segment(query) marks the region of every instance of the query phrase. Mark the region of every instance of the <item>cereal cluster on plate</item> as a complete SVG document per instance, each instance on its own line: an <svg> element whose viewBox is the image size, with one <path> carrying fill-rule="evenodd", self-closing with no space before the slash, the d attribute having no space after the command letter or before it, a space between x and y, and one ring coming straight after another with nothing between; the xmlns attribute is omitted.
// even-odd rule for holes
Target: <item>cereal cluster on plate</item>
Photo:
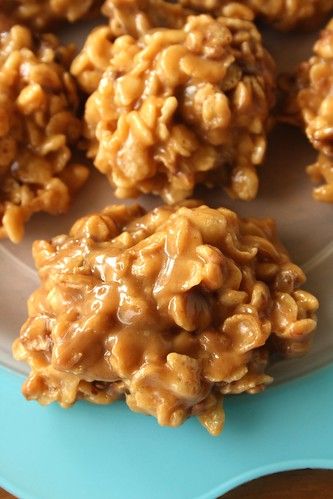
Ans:
<svg viewBox="0 0 333 499"><path fill-rule="evenodd" d="M132 410L155 415L161 425L178 426L190 415L196 415L209 432L215 435L222 430L224 418L221 402L223 395L245 392L254 393L262 391L273 380L265 371L270 358L277 351L291 357L307 352L316 323L315 313L318 307L317 299L300 288L306 279L301 269L291 262L286 252L277 239L272 220L241 219L233 212L223 208L213 209L195 202L189 202L184 206L163 206L145 215L140 207L112 206L77 221L67 236L59 236L50 241L36 241L33 251L42 286L30 297L28 318L14 347L16 359L27 361L31 367L31 372L22 390L27 399L36 399L44 404L57 401L66 408L81 398L105 405L122 396Z"/></svg>
<svg viewBox="0 0 333 499"><path fill-rule="evenodd" d="M1 178L0 191L0 236L7 236L14 242L19 242L23 238L24 224L34 212L43 211L54 214L66 213L72 194L86 181L88 174L87 167L74 161L71 151L81 137L81 121L77 115L79 101L75 82L69 71L75 48L62 46L54 35L48 34L37 37L26 27L15 25L7 32L2 33L0 40L0 174Z"/></svg>
<svg viewBox="0 0 333 499"><path fill-rule="evenodd" d="M92 163L105 177L117 198L134 198L146 193L160 196L165 204L147 213L138 205L114 205L79 219L67 234L34 242L33 253L41 284L28 300L28 317L13 347L14 357L29 364L31 371L22 388L25 397L46 404L56 401L67 408L81 398L102 405L123 397L132 410L154 415L161 425L177 426L190 416L197 416L211 434L218 435L224 426L223 398L229 394L260 392L273 381L268 368L276 360L305 354L309 350L316 325L317 299L303 288L305 274L291 259L278 238L274 222L270 219L242 218L228 208L210 208L203 202L189 200L197 186L216 187L233 198L249 201L257 197L259 185L258 166L264 165L269 133L276 119L276 66L265 46L259 28L262 22L282 30L316 28L333 10L333 0L99 0L2 0L0 11L0 235L18 243L23 237L25 224L34 212L66 213L71 201L87 179ZM288 100L294 121L303 128L319 154L317 162L307 168L312 179L323 184L313 190L316 200L333 202L333 135L332 130L333 28L330 22L314 46L314 55L295 72ZM71 45L62 45L53 31L85 18L97 20L79 52Z"/></svg>
<svg viewBox="0 0 333 499"><path fill-rule="evenodd" d="M295 107L299 113L300 123L303 127L309 140L318 152L318 158L315 164L309 166L307 171L314 182L323 184L314 189L313 194L316 200L333 203L333 97L332 93L333 87L333 24L331 20L321 33L319 40L315 43L313 56L307 61L301 64L296 75Z"/></svg>
<svg viewBox="0 0 333 499"><path fill-rule="evenodd" d="M97 89L87 101L85 116L90 142L89 153L98 169L108 177L118 197L136 197L140 192L160 194L166 202L177 202L192 195L194 187L199 183L225 186L232 196L247 200L255 198L258 188L256 166L261 164L265 154L269 112L274 102L274 63L262 45L261 38L253 23L246 20L225 17L213 18L207 15L190 16L182 29L154 29L136 38L126 35L118 37L109 48L110 59ZM97 43L94 37L90 43Z"/></svg>

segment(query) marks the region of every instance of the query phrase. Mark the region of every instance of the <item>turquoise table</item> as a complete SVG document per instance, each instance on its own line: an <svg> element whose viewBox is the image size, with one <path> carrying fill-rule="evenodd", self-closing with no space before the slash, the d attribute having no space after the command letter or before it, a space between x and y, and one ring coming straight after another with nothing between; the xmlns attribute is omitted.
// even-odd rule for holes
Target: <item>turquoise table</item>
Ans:
<svg viewBox="0 0 333 499"><path fill-rule="evenodd" d="M296 468L333 468L333 366L331 365L312 374L288 383L270 388L262 394L254 396L243 395L227 398L225 406L227 418L225 430L219 438L210 437L193 418L179 429L160 428L153 418L132 413L120 402L108 407L97 407L83 402L68 410L64 410L55 405L46 408L24 400L20 393L21 377L0 367L0 485L23 499L208 499L217 497L241 483L265 474Z"/></svg>

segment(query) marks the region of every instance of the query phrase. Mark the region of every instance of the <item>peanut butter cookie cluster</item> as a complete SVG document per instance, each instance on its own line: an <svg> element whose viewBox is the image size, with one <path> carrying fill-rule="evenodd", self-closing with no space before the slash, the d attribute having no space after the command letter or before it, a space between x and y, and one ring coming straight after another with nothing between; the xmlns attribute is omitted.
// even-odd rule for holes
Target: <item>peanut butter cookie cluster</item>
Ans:
<svg viewBox="0 0 333 499"><path fill-rule="evenodd" d="M109 178L117 197L136 197L140 192L159 194L166 202L175 202L190 196L198 183L225 186L231 196L246 200L255 199L258 188L256 167L262 163L265 153L269 114L274 101L275 66L268 52L263 48L260 35L252 22L230 17L221 17L217 20L207 15L189 17L182 29L156 29L149 31L138 39L128 35L121 36L110 42L108 28L101 28L93 33L88 41L90 55L101 37L110 59L97 90L91 95L86 105L85 117L90 141L89 156L93 158L96 167ZM84 71L79 78L87 89L94 87L99 76L91 67L87 59L88 47L82 55ZM93 64L97 69L105 64L103 59ZM75 74L79 74L78 59L74 65Z"/></svg>
<svg viewBox="0 0 333 499"><path fill-rule="evenodd" d="M35 241L33 251L42 286L29 298L29 316L14 346L14 356L29 363L31 372L23 387L24 396L46 404L56 401L66 408L80 398L105 405L123 396L131 409L155 416L161 425L177 426L191 415L196 415L211 434L217 435L223 427L224 415L221 403L224 396L243 392L256 393L263 390L273 380L265 371L271 356L276 352L285 356L301 355L308 350L316 323L317 299L300 288L306 279L301 269L292 263L277 238L272 220L242 219L226 208L212 209L195 202L188 202L182 206L163 206L145 214L141 207L112 206L77 221L68 235L59 236L50 241Z"/></svg>
<svg viewBox="0 0 333 499"><path fill-rule="evenodd" d="M294 107L300 114L301 125L305 128L306 135L314 147L319 153L316 163L309 166L307 170L312 180L318 184L322 184L314 189L313 194L316 200L333 203L333 98L332 94L333 86L333 21L330 21L321 34L319 40L315 43L313 56L307 61L300 65L296 77L295 105Z"/></svg>
<svg viewBox="0 0 333 499"><path fill-rule="evenodd" d="M72 160L71 148L79 141L81 133L81 121L77 118L76 113L79 103L75 83L69 73L69 69L73 56L73 46L62 46L54 35L46 34L36 38L29 29L18 25L1 34L0 43L0 237L8 237L14 242L19 242L23 236L25 223L33 213L41 211L57 214L66 212L73 195L87 179L88 173L87 167Z"/></svg>

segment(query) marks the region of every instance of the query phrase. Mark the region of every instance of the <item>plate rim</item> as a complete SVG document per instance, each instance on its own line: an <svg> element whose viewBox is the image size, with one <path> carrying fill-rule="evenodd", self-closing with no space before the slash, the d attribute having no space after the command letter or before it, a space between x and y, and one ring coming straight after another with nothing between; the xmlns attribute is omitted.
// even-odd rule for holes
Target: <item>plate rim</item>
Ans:
<svg viewBox="0 0 333 499"><path fill-rule="evenodd" d="M270 464L266 466L255 468L238 476L205 493L192 499L215 499L251 481L276 473L280 473L290 471L301 470L309 468L312 469L320 469L333 470L333 460L319 459L314 459L312 460L307 459L303 460L293 460ZM2 477L0 472L0 487L9 493L20 499L39 499L38 497L25 492L19 486L13 485L8 481Z"/></svg>

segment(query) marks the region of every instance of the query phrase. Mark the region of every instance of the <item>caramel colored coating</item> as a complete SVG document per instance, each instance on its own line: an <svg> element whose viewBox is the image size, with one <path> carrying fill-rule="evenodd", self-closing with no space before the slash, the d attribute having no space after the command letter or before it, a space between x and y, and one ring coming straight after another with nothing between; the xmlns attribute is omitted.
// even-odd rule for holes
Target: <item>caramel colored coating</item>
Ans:
<svg viewBox="0 0 333 499"><path fill-rule="evenodd" d="M139 206L111 206L77 221L68 235L61 235L50 241L34 242L33 252L42 287L33 293L28 302L29 316L12 348L16 359L28 362L32 371L22 387L24 395L45 404L57 401L64 407L71 406L78 398L101 404L107 404L122 396L132 410L154 415L161 425L178 426L190 415L196 415L211 434L217 435L223 427L224 416L220 401L225 394L257 393L273 380L265 372L270 356L277 353L287 356L304 354L308 350L316 323L317 299L300 288L306 279L302 270L291 262L285 250L277 240L274 223L267 219L242 219L226 208L212 209L191 200L183 205L160 207L146 214Z"/></svg>
<svg viewBox="0 0 333 499"><path fill-rule="evenodd" d="M73 22L81 18L93 15L98 15L103 0L1 0L0 5L0 15L7 19L8 23L12 24L19 23L29 25L31 28L43 31L55 23L66 20L66 21ZM2 24L0 18L0 26Z"/></svg>
<svg viewBox="0 0 333 499"><path fill-rule="evenodd" d="M87 101L85 116L90 142L89 156L94 158L96 167L109 178L117 197L135 197L142 193L158 193L168 203L177 202L191 195L196 184L203 183L209 186L224 185L232 197L248 200L256 197L258 186L256 167L262 163L265 154L269 112L274 102L274 63L262 45L260 34L251 21L222 17L216 20L209 16L190 16L183 29L158 29L149 31L138 39L128 35L121 36L106 46L111 58L97 89ZM97 37L108 30L103 28L92 35Z"/></svg>
<svg viewBox="0 0 333 499"><path fill-rule="evenodd" d="M68 71L73 55L73 46L61 46L54 35L44 35L35 39L29 29L16 25L8 32L2 32L0 40L0 237L8 237L14 242L19 242L23 238L24 224L34 212L43 211L53 214L66 213L72 195L84 182L88 175L88 170L85 166L71 162L71 149L79 140L81 133L81 122L75 114L79 104L75 84Z"/></svg>
<svg viewBox="0 0 333 499"><path fill-rule="evenodd" d="M333 86L333 19L321 34L314 47L314 55L307 61L300 65L296 78L296 84L293 90L295 97L295 108L300 112L302 125L304 126L307 137L319 153L317 162L308 168L309 176L317 183L324 182L324 184L314 189L313 194L315 199L326 202L333 202L333 98L332 94Z"/></svg>

